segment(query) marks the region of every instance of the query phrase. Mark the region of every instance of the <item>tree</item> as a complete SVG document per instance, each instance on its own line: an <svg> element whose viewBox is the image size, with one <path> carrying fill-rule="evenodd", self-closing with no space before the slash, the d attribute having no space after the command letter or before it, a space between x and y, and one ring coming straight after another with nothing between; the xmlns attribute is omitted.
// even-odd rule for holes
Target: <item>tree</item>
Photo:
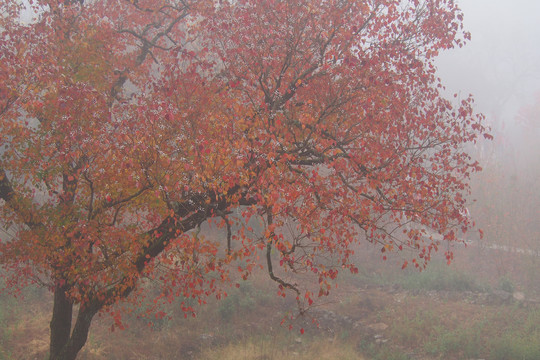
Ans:
<svg viewBox="0 0 540 360"><path fill-rule="evenodd" d="M434 232L451 241L471 226L463 211L470 173L481 169L462 148L485 133L481 117L473 113L471 97L455 105L442 97L432 60L440 50L463 45L462 16L453 1L342 0L241 0L235 1L185 0L110 0L79 2L33 1L35 19L27 24L20 21L21 5L3 0L0 50L2 156L0 162L1 220L15 235L0 244L0 258L8 286L16 289L30 282L45 285L54 293L50 342L50 359L75 359L86 340L93 316L121 301L135 301L143 295L139 290L145 276L160 278L165 298L183 295L201 300L214 293L220 296L220 283L228 283L230 268L238 269L245 278L262 263L282 294L293 293L302 313L317 297L326 296L340 269L358 270L349 260L356 242L365 240L380 244L382 252L412 250L412 263L422 269L440 243ZM197 228L208 221L223 229L223 240L198 237ZM294 279L300 273L316 278L316 288L305 288ZM118 313L112 312L117 326L122 326ZM73 308L79 311L72 325Z"/></svg>

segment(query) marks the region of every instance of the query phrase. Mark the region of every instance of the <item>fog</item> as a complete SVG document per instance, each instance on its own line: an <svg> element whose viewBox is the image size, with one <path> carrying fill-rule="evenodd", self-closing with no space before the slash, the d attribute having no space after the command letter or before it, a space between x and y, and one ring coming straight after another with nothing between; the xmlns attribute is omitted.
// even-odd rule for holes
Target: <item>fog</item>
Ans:
<svg viewBox="0 0 540 360"><path fill-rule="evenodd" d="M441 248L426 271L419 272L411 267L401 270L402 261L382 261L380 250L364 243L355 254L360 270L356 277L344 272L330 297L324 298L305 316L292 319L293 331L278 324L295 310L294 298L281 299L275 295L275 286L263 272L229 290L229 296L219 301L210 298L208 306L200 307L193 299L181 297L163 308L171 318L144 317L136 311L125 318L129 330L111 335L109 317L100 318L93 326L91 339L81 354L81 359L169 359L315 359L319 358L378 359L539 359L540 350L540 206L540 0L460 0L465 28L473 37L465 46L442 53L435 63L449 98L463 99L473 94L477 113L483 113L495 139L482 141L470 148L471 155L481 163L483 171L472 178L468 209L477 226L466 235L469 246L456 245L454 261L448 266L443 254L448 244ZM29 289L25 294L25 301L20 303L0 293L0 358L42 358L48 351L48 315L52 302L44 290ZM183 301L196 308L197 317L184 319ZM25 13L22 20L29 22L32 14ZM478 229L483 229L484 237L480 240ZM29 344L28 339L40 339Z"/></svg>
<svg viewBox="0 0 540 360"><path fill-rule="evenodd" d="M538 46L540 35L540 26L537 21L540 10L540 2L529 0L506 1L500 0L491 1L485 0L463 0L459 2L465 16L464 20L465 28L472 33L472 40L463 48L443 53L438 60L440 75L450 91L475 94L479 111L487 113L497 111L497 116L509 121L509 117L515 116L516 109L534 98L534 94L540 90L538 83L540 76L540 50Z"/></svg>
<svg viewBox="0 0 540 360"><path fill-rule="evenodd" d="M540 247L540 188L537 183L540 176L540 49L537 44L540 37L540 25L537 18L540 13L540 2L529 0L507 1L463 0L458 2L463 10L465 27L472 35L472 39L465 47L446 52L437 61L439 75L446 86L449 95L456 93L462 98L472 93L476 101L476 110L484 114L495 140L477 145L473 150L485 170L474 178L471 201L478 200L471 207L471 212L486 234L485 242L504 244L510 246L530 248L537 251Z"/></svg>

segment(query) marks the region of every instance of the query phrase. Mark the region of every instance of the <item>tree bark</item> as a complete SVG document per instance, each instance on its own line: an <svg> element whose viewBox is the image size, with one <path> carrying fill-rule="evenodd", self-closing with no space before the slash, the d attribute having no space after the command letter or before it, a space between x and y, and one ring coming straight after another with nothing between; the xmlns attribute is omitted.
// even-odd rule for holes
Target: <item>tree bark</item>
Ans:
<svg viewBox="0 0 540 360"><path fill-rule="evenodd" d="M67 296L68 287L64 286L59 286L54 291L53 313L50 325L51 333L49 352L49 360L75 360L80 350L82 349L88 338L88 334L93 317L101 309L102 304L98 302L91 302L85 306L80 308L72 331L71 327L73 311L73 304Z"/></svg>
<svg viewBox="0 0 540 360"><path fill-rule="evenodd" d="M56 359L61 350L68 342L70 337L72 317L73 305L66 295L67 287L63 286L60 286L55 289L54 294L53 312L50 324L50 352L49 360Z"/></svg>
<svg viewBox="0 0 540 360"><path fill-rule="evenodd" d="M73 309L73 305L66 296L66 287L60 287L55 290L54 295L53 316L50 325L51 332L50 339L50 349L49 360L75 360L79 352L86 343L92 320L94 316L103 305L97 302L90 303L85 306L80 308L77 317L73 330L71 329Z"/></svg>
<svg viewBox="0 0 540 360"><path fill-rule="evenodd" d="M75 360L79 352L85 344L87 340L89 331L93 317L98 312L101 307L99 304L90 304L89 306L79 309L78 316L71 335L67 342L55 357L50 356L49 360Z"/></svg>

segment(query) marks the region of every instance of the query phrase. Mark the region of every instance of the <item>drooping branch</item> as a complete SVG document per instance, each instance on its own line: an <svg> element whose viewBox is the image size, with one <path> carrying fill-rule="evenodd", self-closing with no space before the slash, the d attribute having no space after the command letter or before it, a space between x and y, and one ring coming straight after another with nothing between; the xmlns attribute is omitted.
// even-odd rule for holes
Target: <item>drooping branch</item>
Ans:
<svg viewBox="0 0 540 360"><path fill-rule="evenodd" d="M266 255L267 271L269 275L270 279L276 282L284 288L289 289L295 292L297 296L296 297L298 308L301 315L305 311L300 300L300 291L296 285L289 283L285 281L281 278L275 275L273 268L272 257L271 255L272 251L273 245L272 245L275 234L273 229L266 240ZM273 217L272 213L270 209L266 209L268 227L273 225Z"/></svg>
<svg viewBox="0 0 540 360"><path fill-rule="evenodd" d="M227 215L227 213L223 212L219 212L221 213L218 213L225 223L227 231L227 255L231 255L231 251L232 247L231 243L232 241L232 229L231 224Z"/></svg>

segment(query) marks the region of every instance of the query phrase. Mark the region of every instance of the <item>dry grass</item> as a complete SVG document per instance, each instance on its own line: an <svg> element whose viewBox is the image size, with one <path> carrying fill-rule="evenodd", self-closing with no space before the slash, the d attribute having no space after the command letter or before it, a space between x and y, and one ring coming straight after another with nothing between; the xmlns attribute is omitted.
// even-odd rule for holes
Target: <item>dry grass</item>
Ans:
<svg viewBox="0 0 540 360"><path fill-rule="evenodd" d="M189 360L232 359L236 360L309 359L337 359L408 360L414 352L414 358L455 360L467 358L506 359L513 358L540 359L540 308L534 305L504 304L475 304L468 301L465 293L455 290L455 296L440 296L431 290L413 288L408 290L390 291L391 287L381 288L378 278L370 281L367 277L361 281L348 281L333 292L328 304L315 309L320 314L331 312L342 318L350 318L349 323L322 321L321 330L309 326L309 319L295 323L292 331L278 326L285 310L294 309L294 301L278 299L261 277L231 290L227 299L213 302L199 309L197 318L184 319L176 303L167 309L172 318L168 320L126 318L128 329L110 333L111 319L106 315L95 318L87 344L80 353L79 360L156 360L160 359ZM47 354L51 300L44 292L32 295L22 302L0 298L0 359L45 359ZM383 332L370 330L370 325L379 323L389 325ZM417 283L424 287L426 274L422 274ZM300 336L299 327L306 327L306 333ZM385 340L384 344L376 342L375 335Z"/></svg>
<svg viewBox="0 0 540 360"><path fill-rule="evenodd" d="M50 302L37 303L35 298L30 298L11 304L3 309L6 311L10 311L10 316L3 325L2 334L5 338L4 348L9 349L9 355L6 359L14 360L43 359L48 352L49 342L48 340L49 332L48 326L49 322L46 311L47 306Z"/></svg>
<svg viewBox="0 0 540 360"><path fill-rule="evenodd" d="M215 349L210 349L202 353L198 359L203 360L211 360L215 359L228 360L287 360L291 359L300 360L310 360L314 359L327 360L341 359L344 360L362 360L364 359L350 344L319 339L312 339L310 341L299 343L294 346L283 347L282 344L277 344L270 340L265 340L255 341L251 339L244 342L234 343Z"/></svg>

